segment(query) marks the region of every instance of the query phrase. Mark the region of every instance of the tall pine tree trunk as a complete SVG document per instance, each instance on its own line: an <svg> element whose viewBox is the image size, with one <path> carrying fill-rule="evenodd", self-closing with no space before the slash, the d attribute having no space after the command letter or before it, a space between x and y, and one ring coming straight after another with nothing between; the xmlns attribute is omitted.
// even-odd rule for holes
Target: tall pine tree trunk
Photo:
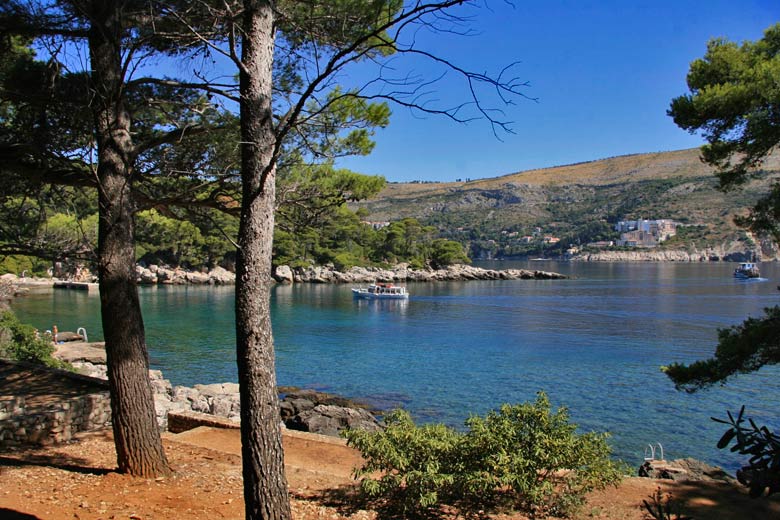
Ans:
<svg viewBox="0 0 780 520"><path fill-rule="evenodd" d="M98 149L99 207L98 258L102 322L106 348L112 412L112 420L119 471L146 477L170 474L170 468L162 447L148 374L148 356L136 282L135 266L133 201L130 189L133 160L133 145L130 133L130 116L123 101L123 73L121 59L121 36L120 9L117 2L90 1L88 12L91 22L89 45L91 58L93 95L92 105Z"/></svg>
<svg viewBox="0 0 780 520"><path fill-rule="evenodd" d="M273 151L275 140L271 103L274 42L274 16L272 2L245 0L242 48L243 69L240 74L242 163L242 211L238 238L239 246L236 269L236 319L237 357L241 402L241 431L245 506L247 519L286 520L291 517L283 454L270 313L271 263L275 201L275 169Z"/></svg>

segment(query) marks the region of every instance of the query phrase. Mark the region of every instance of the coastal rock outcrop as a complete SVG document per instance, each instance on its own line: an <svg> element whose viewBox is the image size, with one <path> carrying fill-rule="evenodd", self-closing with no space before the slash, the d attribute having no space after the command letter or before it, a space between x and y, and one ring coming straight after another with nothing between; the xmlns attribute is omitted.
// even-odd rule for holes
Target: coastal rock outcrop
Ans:
<svg viewBox="0 0 780 520"><path fill-rule="evenodd" d="M343 429L360 429L370 431L378 430L380 426L375 416L363 406L344 398L310 390L298 390L284 393L280 405L282 422L290 429L327 435L337 436Z"/></svg>
<svg viewBox="0 0 780 520"><path fill-rule="evenodd" d="M452 265L442 269L412 269L406 264L400 264L392 268L386 269L375 267L353 267L344 272L336 270L333 265L307 267L294 269L286 265L278 266L274 269L273 277L277 283L363 284L377 282L424 282L447 281L489 280L544 279L563 279L568 277L558 273L536 270L514 269L499 270L487 269L460 264ZM148 266L136 265L137 282L142 285L184 285L188 284L205 285L235 285L235 273L221 267L216 267L208 272L188 271L181 268L172 268L153 264ZM57 279L42 279L39 283L50 284ZM20 279L11 274L7 279L20 283ZM23 283L31 285L32 280L26 279Z"/></svg>
<svg viewBox="0 0 780 520"><path fill-rule="evenodd" d="M442 269L412 269L406 264L401 264L391 269L385 269L374 267L353 267L344 272L336 270L333 266L316 266L292 269L288 266L278 266L274 273L274 277L278 282L315 283L341 283L362 284L376 282L423 282L446 281L489 280L544 279L566 279L566 276L558 273L535 270L514 269L498 270L485 269L462 264L452 265Z"/></svg>
<svg viewBox="0 0 780 520"><path fill-rule="evenodd" d="M343 398L310 390L286 391L282 392L280 419L288 428L325 435L338 436L339 432L347 428L373 431L381 427L372 413L360 405ZM163 430L167 429L169 412L181 413L191 411L213 415L236 423L240 423L240 406L239 385L235 383L223 383L203 385L198 384L193 387L173 386L159 370L150 370L149 375L159 427ZM99 343L84 344L72 343L60 346L54 356L69 361L82 374L102 379L107 379L104 347Z"/></svg>
<svg viewBox="0 0 780 520"><path fill-rule="evenodd" d="M141 284L168 284L173 285L194 284L207 285L230 285L235 283L235 274L219 266L208 272L189 271L179 268L171 268L155 265L151 265L147 267L140 265L136 266L137 281Z"/></svg>
<svg viewBox="0 0 780 520"><path fill-rule="evenodd" d="M366 410L330 405L318 405L313 408L300 413L285 421L286 426L291 429L333 436L338 436L340 431L347 429L359 429L371 431L379 430L379 426L374 416Z"/></svg>
<svg viewBox="0 0 780 520"><path fill-rule="evenodd" d="M589 253L583 253L570 258L575 261L608 262L716 262L775 261L780 258L780 253L774 243L769 240L759 240L757 246L748 247L742 242L727 242L717 246L700 249L692 248L684 250L672 250L649 248L618 251L607 250Z"/></svg>
<svg viewBox="0 0 780 520"><path fill-rule="evenodd" d="M730 476L722 469L692 458L686 458L669 461L653 459L645 461L640 467L638 471L638 476L656 479L665 479L677 481L721 481L736 482L736 480Z"/></svg>
<svg viewBox="0 0 780 520"><path fill-rule="evenodd" d="M277 282L286 284L293 283L294 279L293 271L289 266L283 265L277 267L274 271L274 277Z"/></svg>

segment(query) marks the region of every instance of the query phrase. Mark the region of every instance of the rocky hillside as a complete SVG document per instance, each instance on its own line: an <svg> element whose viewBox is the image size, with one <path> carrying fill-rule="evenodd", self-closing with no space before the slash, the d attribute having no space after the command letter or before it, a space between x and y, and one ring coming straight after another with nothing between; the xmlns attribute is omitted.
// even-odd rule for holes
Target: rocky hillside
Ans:
<svg viewBox="0 0 780 520"><path fill-rule="evenodd" d="M741 231L733 223L734 216L744 213L769 187L772 181L780 178L780 152L769 158L764 165L764 175L741 189L725 193L718 191L712 169L700 161L698 148L680 151L624 156L590 162L515 173L499 177L466 182L413 184L391 183L376 199L360 204L370 212L370 221L388 221L411 217L439 228L444 236L462 241L470 246L472 256L483 257L530 255L562 253L569 246L618 237L612 230L615 221L626 219L672 219L682 224L678 236L664 245L665 249L692 251L714 250L728 253L761 249L760 240ZM535 232L539 235L553 236L561 239L556 245L522 244L522 237ZM772 244L763 244L764 255L774 255Z"/></svg>

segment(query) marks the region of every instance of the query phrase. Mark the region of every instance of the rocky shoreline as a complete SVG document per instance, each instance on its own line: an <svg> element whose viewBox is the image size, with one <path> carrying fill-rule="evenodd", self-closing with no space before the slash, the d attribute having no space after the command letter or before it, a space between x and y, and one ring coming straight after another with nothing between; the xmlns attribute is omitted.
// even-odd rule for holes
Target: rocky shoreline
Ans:
<svg viewBox="0 0 780 520"><path fill-rule="evenodd" d="M344 398L312 390L287 387L280 387L280 421L289 429L337 437L343 429L360 429L372 431L380 428L377 418L367 406ZM239 384L229 382L188 387L172 385L159 370L150 370L149 373L159 428L167 430L169 413L197 412L239 423L240 419ZM107 379L104 343L93 343L73 342L59 345L54 357L69 362L80 374L101 379Z"/></svg>
<svg viewBox="0 0 780 520"><path fill-rule="evenodd" d="M333 283L342 284L346 283L361 284L377 282L425 282L448 281L536 279L536 280L565 279L569 277L558 273L536 270L514 269L492 270L461 264L452 265L442 269L414 269L405 264L400 264L392 268L388 269L373 267L353 267L344 272L339 271L330 266L317 266L293 269L288 266L278 266L274 271L273 275L275 280L280 283Z"/></svg>
<svg viewBox="0 0 780 520"><path fill-rule="evenodd" d="M592 253L585 253L571 258L572 261L589 262L663 262L686 263L721 262L737 262L750 261L752 257L748 253L738 252L725 255L710 250L690 252L682 250L664 250L660 251L646 250L639 251L603 251Z"/></svg>
<svg viewBox="0 0 780 520"><path fill-rule="evenodd" d="M602 262L733 262L761 261L768 262L780 260L780 252L775 244L769 240L760 240L756 247L750 248L739 242L733 242L700 249L693 247L686 249L658 249L652 248L625 250L605 250L589 253L581 253L571 257L571 261Z"/></svg>
<svg viewBox="0 0 780 520"><path fill-rule="evenodd" d="M372 267L353 267L344 272L336 270L333 266L315 266L294 269L285 265L276 267L272 274L275 281L282 284L303 283L328 284L365 284L377 282L426 282L449 281L494 280L538 280L565 279L569 277L558 273L536 270L515 269L493 270L459 264L436 270L432 269L412 269L406 264L400 264L392 268L387 269ZM207 272L189 271L179 268L171 268L156 265L144 266L136 266L137 280L140 285L235 285L235 273L221 267L217 267ZM50 285L61 280L58 278L42 278L18 277L13 274L4 274L0 279L5 282L18 286ZM66 280L87 286L96 282L96 278L85 269L79 279Z"/></svg>

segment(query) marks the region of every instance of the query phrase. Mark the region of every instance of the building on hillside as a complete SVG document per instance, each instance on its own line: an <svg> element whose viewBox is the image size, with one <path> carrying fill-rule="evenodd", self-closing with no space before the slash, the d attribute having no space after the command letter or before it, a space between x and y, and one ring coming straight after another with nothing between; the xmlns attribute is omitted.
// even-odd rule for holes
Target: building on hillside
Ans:
<svg viewBox="0 0 780 520"><path fill-rule="evenodd" d="M374 230L378 230L389 226L391 222L381 222L363 221L364 224L371 226Z"/></svg>
<svg viewBox="0 0 780 520"><path fill-rule="evenodd" d="M608 241L599 241L587 243L586 246L592 248L598 248L600 249L614 246L615 242L610 240Z"/></svg>
<svg viewBox="0 0 780 520"><path fill-rule="evenodd" d="M652 220L641 219L637 220L620 221L616 224L615 230L621 233L620 240L616 241L618 246L638 247L655 247L676 234L676 228L677 224L674 221L666 219Z"/></svg>

